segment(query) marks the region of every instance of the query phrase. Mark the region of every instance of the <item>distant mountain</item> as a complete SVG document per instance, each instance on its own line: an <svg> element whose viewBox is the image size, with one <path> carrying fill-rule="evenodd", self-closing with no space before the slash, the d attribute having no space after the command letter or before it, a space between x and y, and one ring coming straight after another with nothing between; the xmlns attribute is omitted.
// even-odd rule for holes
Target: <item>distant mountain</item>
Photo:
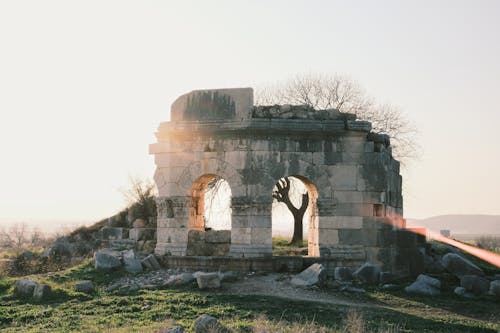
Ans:
<svg viewBox="0 0 500 333"><path fill-rule="evenodd" d="M500 215L442 215L440 216L436 216L424 219L407 219L407 227L424 227L430 230L437 232L444 229L450 230L452 235L455 234L467 234L500 235Z"/></svg>

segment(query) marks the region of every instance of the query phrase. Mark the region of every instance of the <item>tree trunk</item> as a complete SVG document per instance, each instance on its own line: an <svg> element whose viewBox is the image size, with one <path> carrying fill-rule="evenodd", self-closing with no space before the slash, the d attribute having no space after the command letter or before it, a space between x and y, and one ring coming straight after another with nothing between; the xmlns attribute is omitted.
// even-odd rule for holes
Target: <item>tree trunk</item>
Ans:
<svg viewBox="0 0 500 333"><path fill-rule="evenodd" d="M303 242L303 220L304 212L298 211L298 210L293 214L294 222L294 229L293 236L291 242L291 244L299 246L301 246Z"/></svg>

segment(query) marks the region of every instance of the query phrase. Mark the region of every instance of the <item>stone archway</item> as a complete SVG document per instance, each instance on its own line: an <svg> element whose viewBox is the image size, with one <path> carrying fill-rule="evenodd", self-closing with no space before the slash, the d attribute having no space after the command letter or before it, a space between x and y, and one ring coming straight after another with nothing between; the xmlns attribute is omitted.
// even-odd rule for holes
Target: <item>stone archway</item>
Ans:
<svg viewBox="0 0 500 333"><path fill-rule="evenodd" d="M318 197L318 192L314 183L304 176L294 175L281 178L273 190L273 195L274 199L273 204L272 219L273 235L279 235L280 231L279 228L288 228L282 231L286 231L285 238L290 238L290 242L293 242L293 236L297 233L308 237L303 237L304 241L307 241L307 256L319 256L318 235L319 220L317 203ZM278 193L278 189L288 186L287 194L289 203L277 199L274 195ZM300 248L302 244L292 244ZM297 223L300 224L300 229L297 229ZM295 210L295 214L290 210Z"/></svg>
<svg viewBox="0 0 500 333"><path fill-rule="evenodd" d="M213 174L206 174L196 179L191 188L188 227L188 237L186 254L192 256L225 256L229 254L231 242L231 190L229 184L224 179L217 175ZM219 205L228 210L221 213L218 217L211 213L215 205ZM213 200L220 200L225 202L220 202L214 203ZM224 223L220 223L222 219Z"/></svg>

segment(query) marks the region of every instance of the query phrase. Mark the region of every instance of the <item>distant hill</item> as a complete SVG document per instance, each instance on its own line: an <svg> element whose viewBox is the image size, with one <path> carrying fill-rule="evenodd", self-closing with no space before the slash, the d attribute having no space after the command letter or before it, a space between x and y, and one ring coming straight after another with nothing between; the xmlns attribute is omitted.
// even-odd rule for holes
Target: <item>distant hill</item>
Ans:
<svg viewBox="0 0 500 333"><path fill-rule="evenodd" d="M442 215L440 216L436 216L424 219L407 219L407 226L410 227L418 227L416 226L424 227L433 231L438 232L443 229L447 229L451 231L451 234L495 235L500 235L500 215Z"/></svg>

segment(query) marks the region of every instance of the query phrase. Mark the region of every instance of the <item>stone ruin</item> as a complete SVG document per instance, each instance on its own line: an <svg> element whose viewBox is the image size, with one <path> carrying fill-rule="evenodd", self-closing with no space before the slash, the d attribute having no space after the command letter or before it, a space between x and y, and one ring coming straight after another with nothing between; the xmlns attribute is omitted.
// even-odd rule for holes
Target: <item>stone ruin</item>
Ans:
<svg viewBox="0 0 500 333"><path fill-rule="evenodd" d="M357 120L356 115L333 110L317 110L301 105L253 106L253 88L198 90L181 96L171 105L171 120L161 123L156 134L157 142L150 145L150 154L154 155L157 168L154 177L159 193L157 201L158 213L156 255L177 258L195 256L222 256L226 258L269 258L272 254L272 190L282 177L293 176L303 182L309 194L308 235L308 256L318 260L332 260L335 265L354 266L366 261L382 265L385 270L404 273L414 270L416 265L418 236L404 230L402 184L399 162L392 157L390 139L387 135L371 132L371 122ZM231 212L228 230L211 230L205 226L204 211L204 195L211 181L221 178L228 182L231 193Z"/></svg>

